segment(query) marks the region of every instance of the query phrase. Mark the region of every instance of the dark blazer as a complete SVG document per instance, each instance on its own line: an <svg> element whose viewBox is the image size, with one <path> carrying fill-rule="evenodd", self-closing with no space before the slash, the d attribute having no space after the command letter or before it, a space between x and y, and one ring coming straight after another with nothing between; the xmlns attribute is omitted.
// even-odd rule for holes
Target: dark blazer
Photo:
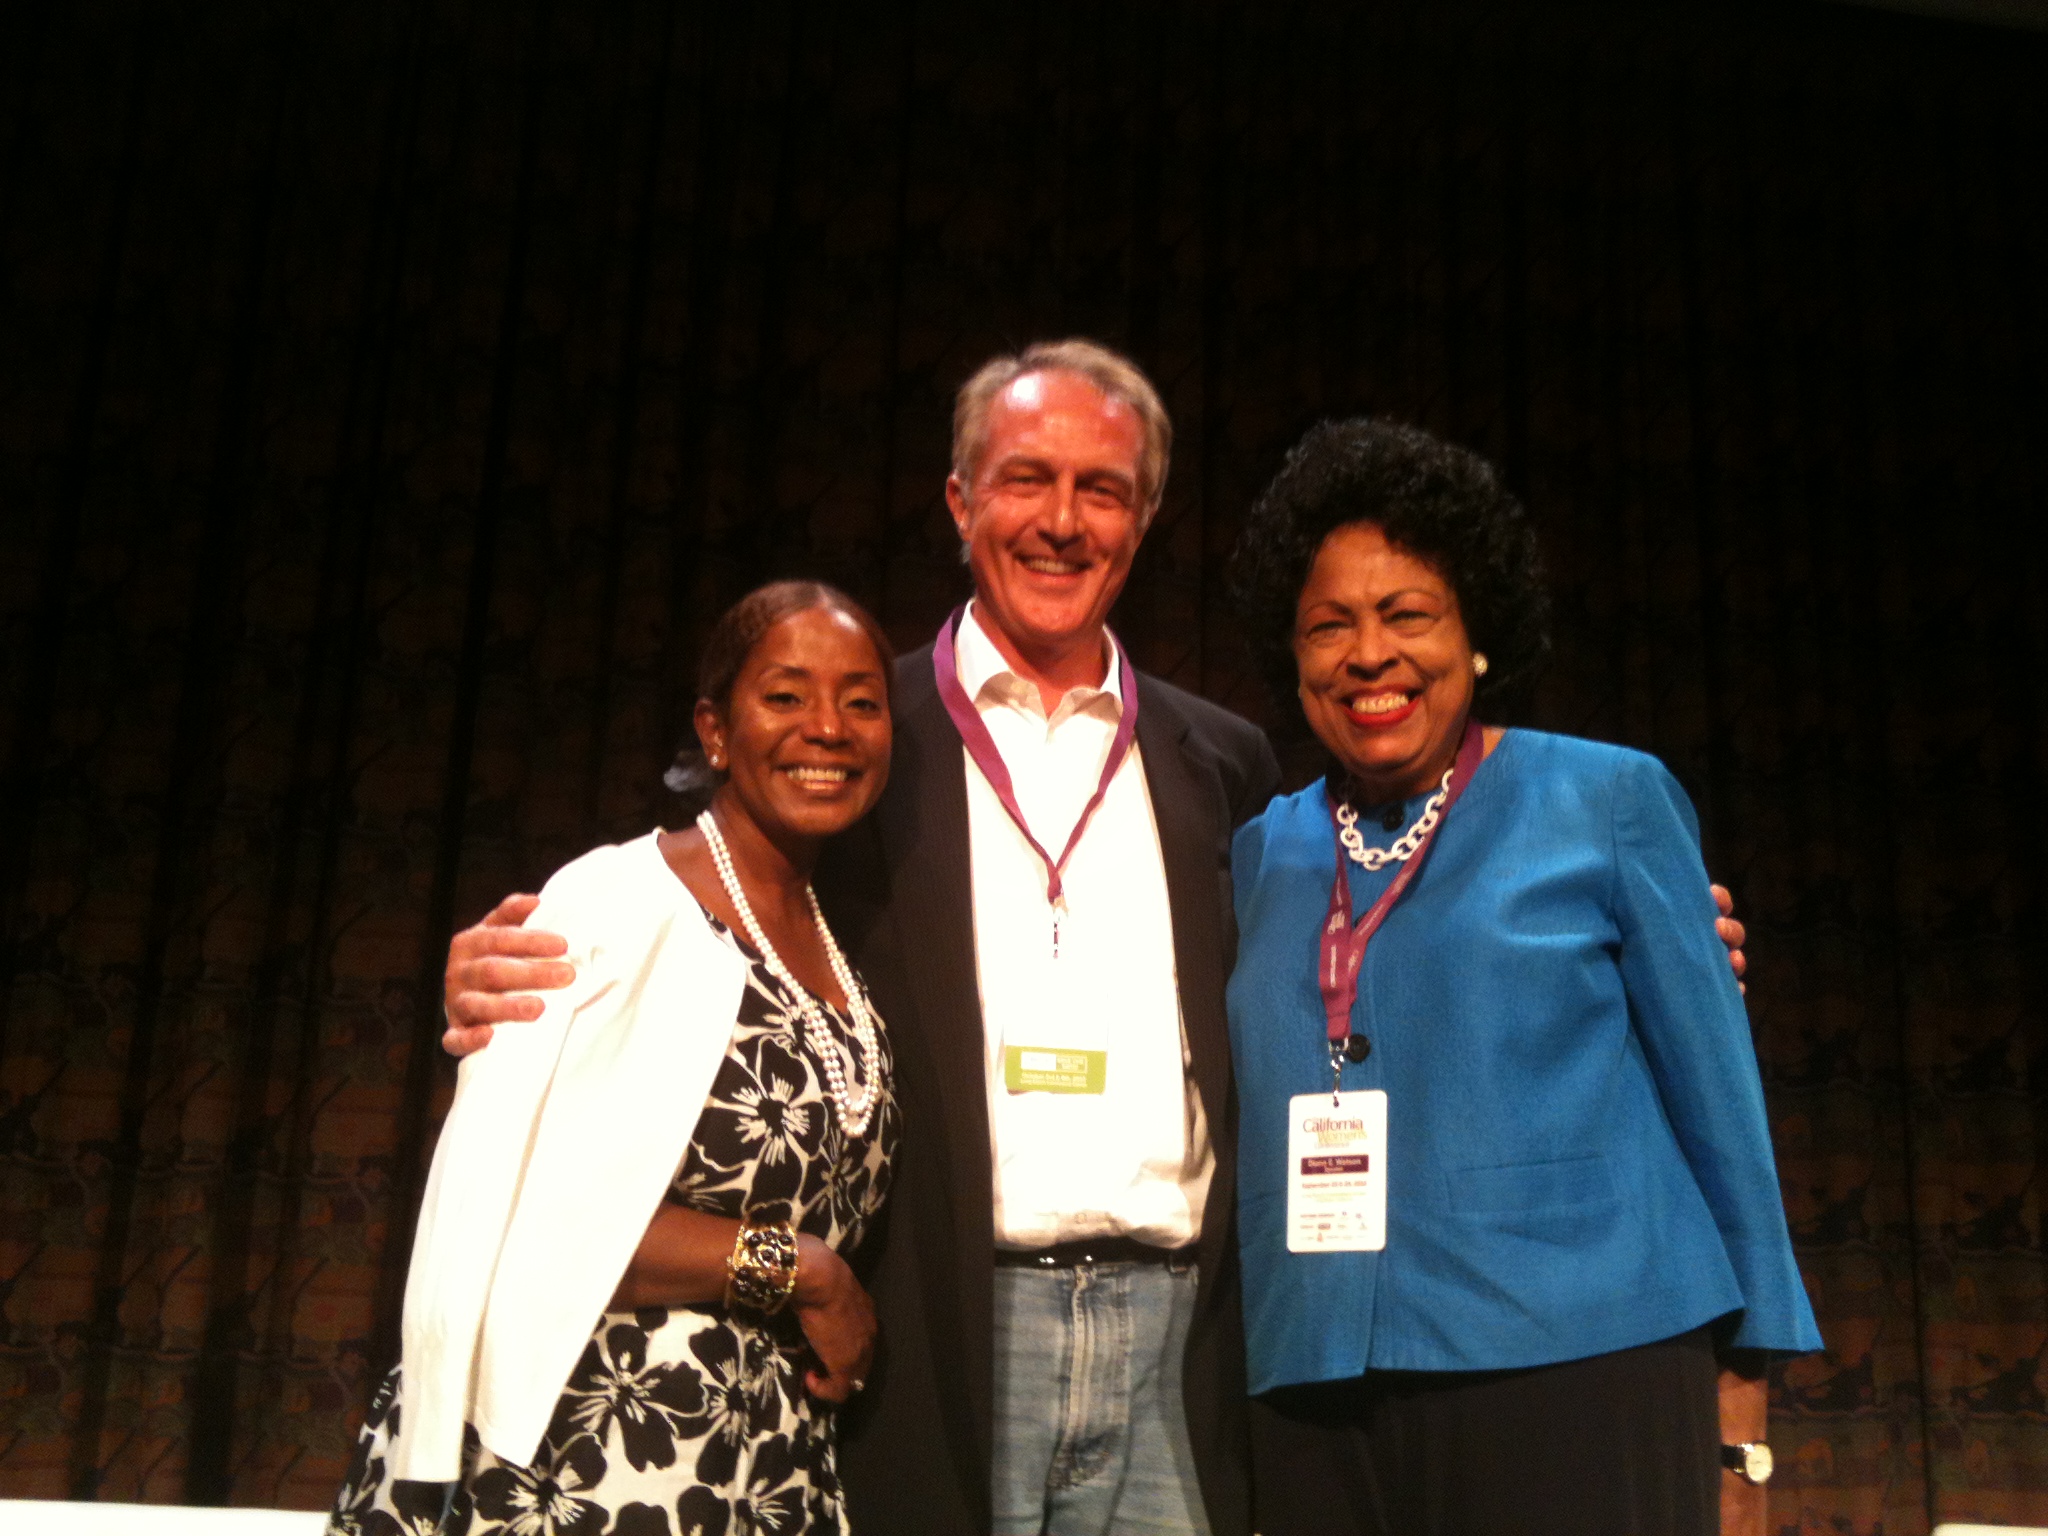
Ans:
<svg viewBox="0 0 2048 1536"><path fill-rule="evenodd" d="M967 793L961 740L937 695L929 645L898 661L892 700L896 734L890 783L875 812L825 851L815 881L835 931L870 986L891 1038L904 1125L892 1197L875 1237L859 1259L880 1316L880 1351L866 1389L842 1415L839 1464L856 1528L876 1536L903 1531L984 1536L990 1527L994 1242L990 1133L971 903ZM1238 716L1140 673L1138 738L1163 852L1182 1008L1194 1074L1216 1151L1217 1168L1203 1219L1198 1300L1186 1356L1185 1403L1203 1494L1215 1536L1249 1532L1241 1310L1234 1244L1236 1115L1223 993L1236 943L1228 859L1233 829L1262 809L1278 787L1278 765L1264 734Z"/></svg>

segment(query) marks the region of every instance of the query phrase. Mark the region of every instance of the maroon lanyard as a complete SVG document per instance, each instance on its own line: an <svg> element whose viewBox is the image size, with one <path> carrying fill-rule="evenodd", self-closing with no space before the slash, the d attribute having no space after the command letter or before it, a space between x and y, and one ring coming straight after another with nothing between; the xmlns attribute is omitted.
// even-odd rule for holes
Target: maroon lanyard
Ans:
<svg viewBox="0 0 2048 1536"><path fill-rule="evenodd" d="M1053 938L1055 958L1058 952L1058 909L1064 902L1062 872L1134 741L1138 707L1136 677L1120 644L1109 635L1123 685L1122 710L1097 787L1079 815L1056 861L1030 830L1016 796L1010 773L987 727L959 680L955 650L957 633L965 613L964 606L955 610L941 629L932 654L938 692L970 756L993 789L1005 811L1044 864L1047 875L1047 900L1055 909Z"/></svg>
<svg viewBox="0 0 2048 1536"><path fill-rule="evenodd" d="M1357 994L1359 978L1369 942L1417 875L1446 817L1484 758L1483 729L1476 720L1468 719L1437 825L1399 869L1392 882L1354 927L1347 859L1332 800L1331 810L1337 862L1328 915L1320 935L1319 987L1324 1001L1333 1073L1340 1073L1343 1055L1350 1039L1350 1017Z"/></svg>

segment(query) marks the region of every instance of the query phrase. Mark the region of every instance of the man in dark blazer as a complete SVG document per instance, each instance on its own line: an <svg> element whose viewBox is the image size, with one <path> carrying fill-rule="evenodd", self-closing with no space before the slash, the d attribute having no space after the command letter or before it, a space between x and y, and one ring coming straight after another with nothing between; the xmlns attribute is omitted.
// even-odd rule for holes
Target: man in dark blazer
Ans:
<svg viewBox="0 0 2048 1536"><path fill-rule="evenodd" d="M840 938L852 948L891 1028L905 1131L871 1288L881 1319L881 1350L866 1392L843 1414L840 1465L855 1525L881 1531L988 1532L995 1429L991 1305L997 1246L991 1195L991 1127L969 854L969 773L961 737L936 688L931 645L899 660L893 700L896 740L890 783L876 811L827 852L817 885ZM1153 677L1138 673L1137 741L1165 872L1189 1075L1202 1103L1215 1162L1196 1237L1197 1298L1185 1345L1183 1389L1187 1435L1209 1528L1220 1535L1248 1531L1242 1341L1234 1250L1234 1115L1223 995L1235 942L1228 863L1232 831L1271 799L1279 770L1264 734L1236 716ZM977 608L1015 622L1001 592L977 571ZM1075 649L1090 660L1102 656L1101 618L1093 614ZM1156 486L1140 493L1156 506Z"/></svg>

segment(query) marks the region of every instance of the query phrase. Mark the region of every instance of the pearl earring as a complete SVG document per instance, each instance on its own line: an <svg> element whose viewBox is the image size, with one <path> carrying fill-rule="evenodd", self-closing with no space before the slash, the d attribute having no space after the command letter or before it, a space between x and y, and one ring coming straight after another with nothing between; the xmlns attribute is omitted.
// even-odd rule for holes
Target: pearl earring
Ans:
<svg viewBox="0 0 2048 1536"><path fill-rule="evenodd" d="M1484 653L1474 652L1472 659L1472 670L1475 677L1483 677L1488 670L1489 663Z"/></svg>

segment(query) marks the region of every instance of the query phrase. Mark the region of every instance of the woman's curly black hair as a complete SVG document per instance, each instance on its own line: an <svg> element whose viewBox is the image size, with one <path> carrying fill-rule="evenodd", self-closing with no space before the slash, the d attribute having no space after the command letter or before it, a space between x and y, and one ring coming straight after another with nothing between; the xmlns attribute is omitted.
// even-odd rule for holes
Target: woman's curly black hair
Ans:
<svg viewBox="0 0 2048 1536"><path fill-rule="evenodd" d="M1278 700L1292 702L1298 688L1293 646L1299 595L1326 536L1347 523L1373 523L1389 540L1428 564L1453 588L1469 638L1490 664L1477 689L1484 694L1531 673L1548 651L1550 605L1534 531L1523 509L1484 458L1409 426L1367 417L1318 423L1301 439L1250 511L1232 555L1229 586L1257 660Z"/></svg>

